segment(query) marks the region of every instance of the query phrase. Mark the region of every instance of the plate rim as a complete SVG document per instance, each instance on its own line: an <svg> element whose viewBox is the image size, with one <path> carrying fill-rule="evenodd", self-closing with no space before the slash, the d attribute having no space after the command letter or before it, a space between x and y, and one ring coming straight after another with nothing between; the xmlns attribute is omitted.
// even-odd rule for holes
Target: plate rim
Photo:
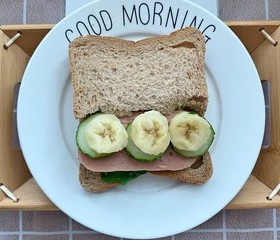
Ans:
<svg viewBox="0 0 280 240"><path fill-rule="evenodd" d="M97 3L95 2L100 2L102 1L98 0L87 4L87 5L84 6L77 10L72 13L63 20L61 21L66 21L65 19L69 19L70 18L74 15L74 16L90 6L91 6ZM218 19L212 14L208 12L208 11L197 5L191 2L186 1L182 0L185 2L186 2L192 6L193 6L196 8L200 9L200 11L203 11L207 13L207 15L209 14L216 18L215 20L220 21L223 25L227 27L227 26ZM19 120L18 124L19 132L19 136L21 143L23 138L23 137L21 133L21 124ZM50 32L46 37L49 36L50 33L60 26L58 23ZM43 46L44 42L44 40L43 40L38 47ZM106 234L111 234L106 232L97 230ZM225 207L228 203L229 202L226 202L223 207ZM126 237L127 239L127 235L124 235L119 237ZM173 235L178 233L179 232L175 232L171 234ZM236 38L238 38L233 34L231 35ZM28 64L27 71L29 71L29 66ZM20 100L21 93L19 93L19 98ZM259 151L261 146L260 144L258 151ZM158 237L163 237L168 235L163 235L165 236L160 236ZM137 238L137 236L133 236L133 238ZM38 182L38 183L41 188L40 182ZM248 178L251 172L250 172L247 177ZM243 45L243 47L245 51L245 47ZM84 225L88 226L87 225L86 222ZM23 81L25 78L26 77L23 77ZM24 148L23 151L23 153L25 156L24 152ZM246 181L245 181L242 186L244 185ZM63 212L62 208L61 207L60 208ZM263 107L263 111L264 113L264 109ZM250 54L248 53L247 53L248 55ZM239 191L236 193L237 194ZM233 199L229 200L230 201ZM63 211L66 212L68 211ZM181 0L177 0L179 1ZM264 126L264 124L262 125ZM264 131L264 127L263 128ZM49 195L48 197L50 197ZM20 107L20 104L19 105Z"/></svg>

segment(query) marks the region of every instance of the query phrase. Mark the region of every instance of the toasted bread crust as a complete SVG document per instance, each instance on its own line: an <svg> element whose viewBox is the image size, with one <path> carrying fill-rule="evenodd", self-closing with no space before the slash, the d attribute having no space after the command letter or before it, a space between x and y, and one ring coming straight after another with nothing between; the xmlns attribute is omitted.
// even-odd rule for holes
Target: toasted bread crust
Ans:
<svg viewBox="0 0 280 240"><path fill-rule="evenodd" d="M110 183L104 182L101 178L101 173L95 172L93 172L87 169L81 164L79 166L79 180L82 187L88 191L99 193L97 192L103 192L108 190L118 185L119 184L114 183Z"/></svg>

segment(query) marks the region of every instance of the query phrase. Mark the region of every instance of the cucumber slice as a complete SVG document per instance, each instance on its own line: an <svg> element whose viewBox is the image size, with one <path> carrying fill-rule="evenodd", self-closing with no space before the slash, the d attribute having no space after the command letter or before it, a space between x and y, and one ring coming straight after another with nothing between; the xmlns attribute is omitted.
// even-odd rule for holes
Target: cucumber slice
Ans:
<svg viewBox="0 0 280 240"><path fill-rule="evenodd" d="M104 157L110 155L110 153L98 153L91 149L87 143L85 137L85 130L88 125L94 117L98 116L101 113L98 113L90 116L80 123L76 132L76 143L80 151L85 154L91 157L92 158L99 158Z"/></svg>
<svg viewBox="0 0 280 240"><path fill-rule="evenodd" d="M128 143L126 147L126 150L129 155L135 159L141 161L155 161L155 160L160 158L164 153L164 152L157 155L151 155L144 152L137 147L134 143L130 136L131 132L131 123L129 123L126 129L128 134Z"/></svg>
<svg viewBox="0 0 280 240"><path fill-rule="evenodd" d="M205 143L196 151L189 151L183 150L176 148L172 143L172 148L173 148L175 152L185 157L195 157L204 155L207 152L211 145L214 139L215 132L213 128L209 122L211 133L209 137Z"/></svg>

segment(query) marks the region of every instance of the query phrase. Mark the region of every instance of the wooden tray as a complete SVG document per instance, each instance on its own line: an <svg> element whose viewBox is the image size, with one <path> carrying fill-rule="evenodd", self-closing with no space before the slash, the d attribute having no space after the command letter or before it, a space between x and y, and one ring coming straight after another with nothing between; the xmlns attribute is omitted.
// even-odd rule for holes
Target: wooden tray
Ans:
<svg viewBox="0 0 280 240"><path fill-rule="evenodd" d="M26 66L32 54L42 39L54 25L8 25L0 27L0 126L0 182L10 189L21 200L14 202L0 191L0 209L29 210L54 210L58 208L44 195L32 177L27 167L23 157L21 151L14 148L12 143L13 123L13 90L16 83L20 82ZM271 144L270 148L261 151L256 166L244 187L240 192L227 207L231 209L242 208L267 208L280 207L280 196L276 195L271 201L267 200L267 197L275 186L280 182L280 112L279 108L280 94L280 73L280 44L274 46L261 34L260 29L264 29L269 34L277 41L280 41L280 21L258 21L248 22L241 21L237 22L227 22L227 25L234 31L244 44L250 54L256 65L261 78L271 81ZM21 35L12 46L7 49L3 48L4 44L8 42L19 30Z"/></svg>

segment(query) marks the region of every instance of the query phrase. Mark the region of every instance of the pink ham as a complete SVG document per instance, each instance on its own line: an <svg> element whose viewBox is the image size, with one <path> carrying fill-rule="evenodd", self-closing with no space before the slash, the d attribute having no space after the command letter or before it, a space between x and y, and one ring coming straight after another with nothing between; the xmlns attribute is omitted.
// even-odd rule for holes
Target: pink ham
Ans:
<svg viewBox="0 0 280 240"><path fill-rule="evenodd" d="M136 117L142 113L144 112L134 112L129 116L121 117L119 118L122 124L123 124L126 128L128 124L133 121Z"/></svg>
<svg viewBox="0 0 280 240"><path fill-rule="evenodd" d="M119 118L121 122L125 127L131 122L139 115L145 112L137 111L139 112L132 112L132 114L128 116L122 117ZM169 123L170 121L173 117L175 115L181 111L179 111L177 110L172 113L164 115L167 119Z"/></svg>
<svg viewBox="0 0 280 240"><path fill-rule="evenodd" d="M166 170L175 171L184 169L190 167L198 158L186 158L174 153L172 149L168 148L165 154L159 159L152 162L137 161L131 157L123 150L104 158L94 159L80 152L79 153L79 157L80 163L84 165L88 169L95 172L103 172L126 171L136 171L140 170L153 171L162 171Z"/></svg>

